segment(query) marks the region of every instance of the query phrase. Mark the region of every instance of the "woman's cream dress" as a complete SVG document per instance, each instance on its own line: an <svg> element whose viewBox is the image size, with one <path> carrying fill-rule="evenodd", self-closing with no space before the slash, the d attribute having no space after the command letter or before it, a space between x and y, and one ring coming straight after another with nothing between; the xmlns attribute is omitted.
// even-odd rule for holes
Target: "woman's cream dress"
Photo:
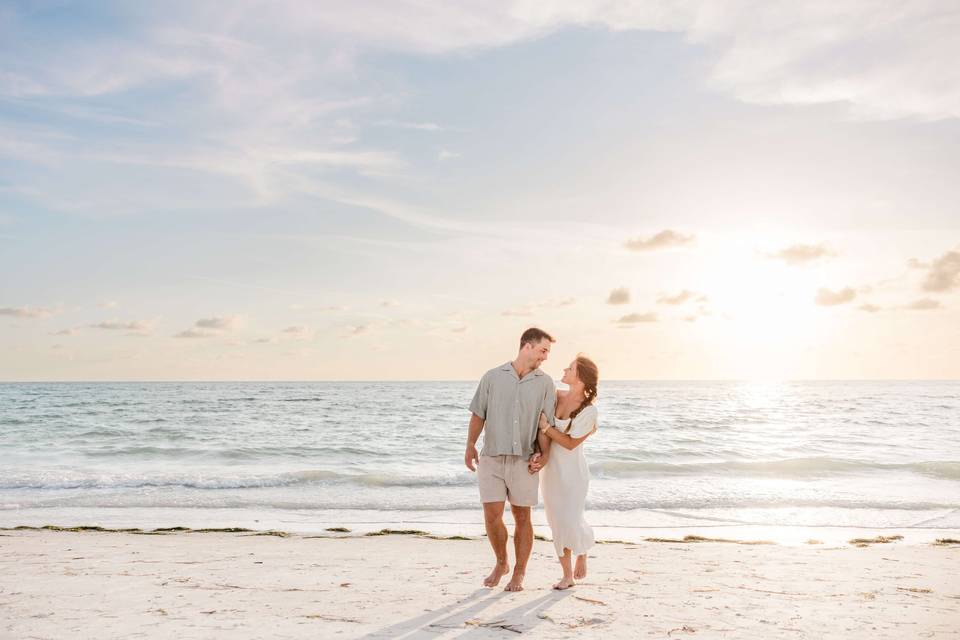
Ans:
<svg viewBox="0 0 960 640"><path fill-rule="evenodd" d="M551 527L554 545L558 555L562 557L564 548L569 548L574 556L584 554L594 543L594 532L584 519L585 501L589 483L589 469L584 453L584 442L570 451L556 442L552 442L548 464L539 472L542 493L547 521ZM582 410L573 420L572 427L569 419L556 419L556 429L575 438L583 437L596 426L598 413L595 406L591 405Z"/></svg>

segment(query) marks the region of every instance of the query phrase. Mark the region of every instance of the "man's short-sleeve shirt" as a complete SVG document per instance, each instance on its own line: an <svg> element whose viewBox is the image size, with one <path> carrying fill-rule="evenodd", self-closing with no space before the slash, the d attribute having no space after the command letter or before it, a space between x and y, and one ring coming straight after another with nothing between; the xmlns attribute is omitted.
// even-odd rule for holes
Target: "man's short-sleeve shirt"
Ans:
<svg viewBox="0 0 960 640"><path fill-rule="evenodd" d="M555 387L553 380L539 369L529 372L521 380L510 361L506 364L488 371L481 379L470 406L470 412L485 420L484 431L484 442L481 456L514 455L528 457L533 454L541 411L545 412L550 423L554 425Z"/></svg>

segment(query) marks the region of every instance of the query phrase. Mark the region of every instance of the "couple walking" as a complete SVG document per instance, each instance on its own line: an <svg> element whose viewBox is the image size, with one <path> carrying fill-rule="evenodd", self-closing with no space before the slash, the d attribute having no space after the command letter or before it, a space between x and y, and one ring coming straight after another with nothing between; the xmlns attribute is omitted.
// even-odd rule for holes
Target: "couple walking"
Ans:
<svg viewBox="0 0 960 640"><path fill-rule="evenodd" d="M487 535L496 555L496 565L483 584L494 588L509 571L507 556L507 530L502 519L505 503L508 499L515 524L514 539L516 562L506 591L520 591L533 542L531 510L538 502L539 488L543 491L544 507L563 575L553 588L565 590L587 575L587 551L594 543L593 531L584 519L584 507L589 480L589 471L581 444L596 430L597 410L593 403L597 395L598 371L592 360L580 355L566 368L561 381L569 386L567 391L556 391L553 379L538 368L549 355L554 338L540 329L530 328L521 335L519 352L514 360L489 371L482 377L470 406L471 416L465 455L465 466L477 473ZM482 452L478 455L475 445L482 431L485 437Z"/></svg>

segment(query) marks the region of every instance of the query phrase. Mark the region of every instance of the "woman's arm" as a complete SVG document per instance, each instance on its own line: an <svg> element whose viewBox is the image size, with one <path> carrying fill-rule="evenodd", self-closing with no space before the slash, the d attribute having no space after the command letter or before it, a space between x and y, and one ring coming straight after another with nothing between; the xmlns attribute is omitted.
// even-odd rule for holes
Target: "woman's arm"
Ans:
<svg viewBox="0 0 960 640"><path fill-rule="evenodd" d="M579 438L575 438L567 434L561 432L555 428L550 426L545 417L541 412L539 428L541 434L545 435L552 441L569 450L573 450L588 438L596 429L595 425L590 432Z"/></svg>

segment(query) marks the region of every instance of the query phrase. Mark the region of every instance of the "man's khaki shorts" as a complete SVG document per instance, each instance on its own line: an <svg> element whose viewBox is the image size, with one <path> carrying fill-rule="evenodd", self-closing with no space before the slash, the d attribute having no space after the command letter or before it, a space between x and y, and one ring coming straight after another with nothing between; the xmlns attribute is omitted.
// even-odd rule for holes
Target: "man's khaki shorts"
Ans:
<svg viewBox="0 0 960 640"><path fill-rule="evenodd" d="M483 503L509 501L513 506L534 507L538 504L539 473L530 474L528 470L528 457L510 455L486 456L479 456L478 477L480 498Z"/></svg>

